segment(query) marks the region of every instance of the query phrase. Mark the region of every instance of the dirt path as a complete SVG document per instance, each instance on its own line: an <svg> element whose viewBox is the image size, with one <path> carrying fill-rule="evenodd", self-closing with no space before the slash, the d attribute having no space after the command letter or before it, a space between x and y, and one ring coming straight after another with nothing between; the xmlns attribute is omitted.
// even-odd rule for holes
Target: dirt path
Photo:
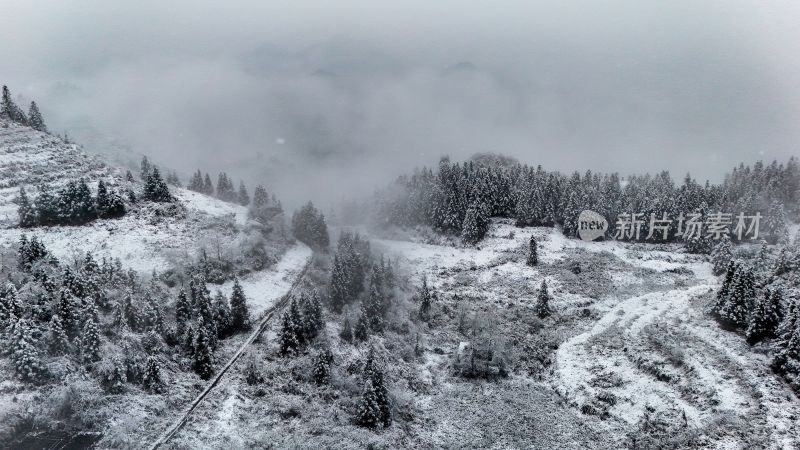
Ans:
<svg viewBox="0 0 800 450"><path fill-rule="evenodd" d="M612 395L616 402L607 406L610 417L624 428L634 425L643 416L646 407L683 411L688 427L712 433L725 444L747 447L757 440L773 448L796 448L799 441L797 428L800 406L795 396L768 368L768 359L748 346L742 336L720 329L702 309L706 301L719 284L706 263L690 263L685 266L693 271L697 280L695 284L663 292L654 292L619 300L610 299L603 302L608 309L589 329L569 339L557 351L554 383L575 408L603 405L602 399ZM649 263L643 259L631 263L645 266ZM719 422L732 421L732 426L719 426Z"/></svg>

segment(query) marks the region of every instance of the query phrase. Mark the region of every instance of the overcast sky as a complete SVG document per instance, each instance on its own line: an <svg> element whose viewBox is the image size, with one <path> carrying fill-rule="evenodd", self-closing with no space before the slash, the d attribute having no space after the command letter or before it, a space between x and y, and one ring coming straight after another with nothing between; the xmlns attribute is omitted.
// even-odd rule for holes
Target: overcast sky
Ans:
<svg viewBox="0 0 800 450"><path fill-rule="evenodd" d="M462 160L477 152L500 152L549 169L635 172L670 170L677 179L688 171L699 178L716 180L735 163L787 158L798 153L800 118L800 2L756 0L498 1L225 1L4 1L0 34L0 79L23 99L37 99L52 129L80 133L90 127L164 164L187 172L222 168L251 182L260 180L286 198L343 195L374 186L379 178L436 162L443 153Z"/></svg>

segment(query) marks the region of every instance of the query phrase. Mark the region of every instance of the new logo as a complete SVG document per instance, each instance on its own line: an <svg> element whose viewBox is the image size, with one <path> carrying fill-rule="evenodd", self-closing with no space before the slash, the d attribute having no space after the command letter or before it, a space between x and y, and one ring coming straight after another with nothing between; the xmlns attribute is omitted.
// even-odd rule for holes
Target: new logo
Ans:
<svg viewBox="0 0 800 450"><path fill-rule="evenodd" d="M599 213L589 210L583 210L578 217L578 234L581 239L585 241L592 241L604 236L609 226L607 220Z"/></svg>

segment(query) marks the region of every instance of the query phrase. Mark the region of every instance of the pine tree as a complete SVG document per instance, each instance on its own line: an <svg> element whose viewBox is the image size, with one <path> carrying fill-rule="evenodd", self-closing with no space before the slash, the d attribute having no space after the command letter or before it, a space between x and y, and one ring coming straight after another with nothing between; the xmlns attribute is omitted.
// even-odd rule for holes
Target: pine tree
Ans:
<svg viewBox="0 0 800 450"><path fill-rule="evenodd" d="M322 314L322 309L318 294L315 290L313 290L304 297L303 308L302 315L304 319L306 335L310 337L316 336L319 331L323 329L325 325Z"/></svg>
<svg viewBox="0 0 800 450"><path fill-rule="evenodd" d="M126 208L122 197L117 192L112 190L113 191L109 191L107 204L103 213L106 218L116 218L124 216L126 213Z"/></svg>
<svg viewBox="0 0 800 450"><path fill-rule="evenodd" d="M28 125L28 120L23 111L13 102L9 89L4 85L2 88L2 100L0 100L0 118L4 118L23 125Z"/></svg>
<svg viewBox="0 0 800 450"><path fill-rule="evenodd" d="M796 326L794 330L786 344L782 352L784 357L791 358L795 360L800 360L800 327Z"/></svg>
<svg viewBox="0 0 800 450"><path fill-rule="evenodd" d="M309 202L293 214L292 219L292 230L295 237L313 248L323 250L327 249L330 244L329 236L326 222L323 214L315 208L311 202Z"/></svg>
<svg viewBox="0 0 800 450"><path fill-rule="evenodd" d="M37 382L42 380L46 374L46 370L34 338L32 324L28 319L20 318L13 324L11 335L11 346L10 350L11 358L17 377L23 381L30 382Z"/></svg>
<svg viewBox="0 0 800 450"><path fill-rule="evenodd" d="M84 273L91 277L96 275L100 273L100 268L93 256L91 252L87 251L85 256L84 256L82 269Z"/></svg>
<svg viewBox="0 0 800 450"><path fill-rule="evenodd" d="M353 338L353 332L349 317L349 315L345 315L344 321L339 335L341 339L347 342L352 342Z"/></svg>
<svg viewBox="0 0 800 450"><path fill-rule="evenodd" d="M552 313L549 303L551 299L550 295L548 291L547 285L545 280L543 280L537 297L537 301L534 310L539 318L545 318L551 315Z"/></svg>
<svg viewBox="0 0 800 450"><path fill-rule="evenodd" d="M197 192L203 192L203 177L201 171L197 170L192 176L189 181L187 185L187 189Z"/></svg>
<svg viewBox="0 0 800 450"><path fill-rule="evenodd" d="M767 261L769 254L769 249L767 245L766 241L762 241L761 246L759 250L758 259L760 263L763 263Z"/></svg>
<svg viewBox="0 0 800 450"><path fill-rule="evenodd" d="M752 278L752 272L745 268L740 267L734 277L728 294L718 310L718 314L721 319L737 327L747 327L748 305L754 297L753 293L754 289Z"/></svg>
<svg viewBox="0 0 800 450"><path fill-rule="evenodd" d="M146 331L154 331L158 333L162 332L164 328L163 313L162 315L161 307L156 298L153 292L148 290L144 296L144 304L140 316L143 328Z"/></svg>
<svg viewBox="0 0 800 450"><path fill-rule="evenodd" d="M248 385L256 385L264 382L264 377L261 363L255 356L252 352L247 358L247 364L245 370L245 380Z"/></svg>
<svg viewBox="0 0 800 450"><path fill-rule="evenodd" d="M384 278L384 284L388 292L391 293L393 292L395 285L395 277L391 261L387 261L384 270L383 268ZM382 258L382 265L383 263L383 256Z"/></svg>
<svg viewBox="0 0 800 450"><path fill-rule="evenodd" d="M800 328L800 308L796 300L789 302L788 308L776 330L776 337L777 335L779 345L784 346L790 339L795 328Z"/></svg>
<svg viewBox="0 0 800 450"><path fill-rule="evenodd" d="M43 184L38 186L38 194L34 201L34 206L37 213L39 225L51 225L58 222L58 202L49 185Z"/></svg>
<svg viewBox="0 0 800 450"><path fill-rule="evenodd" d="M139 310L134 304L133 300L134 300L133 292L129 290L124 295L121 305L123 316L125 320L125 327L137 332L141 329L143 317Z"/></svg>
<svg viewBox="0 0 800 450"><path fill-rule="evenodd" d="M269 201L269 197L267 192L263 185L257 185L254 191L253 202L253 207L258 208L264 207L268 205Z"/></svg>
<svg viewBox="0 0 800 450"><path fill-rule="evenodd" d="M214 360L209 335L206 324L201 320L195 334L193 345L193 370L204 380L208 380L213 373Z"/></svg>
<svg viewBox="0 0 800 450"><path fill-rule="evenodd" d="M63 326L65 331L70 338L76 337L78 326L75 314L76 305L78 302L67 288L63 288L60 293L57 308L57 314L59 314L62 320Z"/></svg>
<svg viewBox="0 0 800 450"><path fill-rule="evenodd" d="M292 299L289 308L284 314L282 318L279 334L280 353L284 355L294 354L298 352L303 341L301 320L295 299Z"/></svg>
<svg viewBox="0 0 800 450"><path fill-rule="evenodd" d="M53 314L53 315L48 325L48 331L47 335L48 347L51 353L57 356L66 354L69 348L69 341L63 326L61 318L58 314Z"/></svg>
<svg viewBox="0 0 800 450"><path fill-rule="evenodd" d="M376 361L374 349L370 348L364 367L362 376L365 381L365 394L367 393L366 386L369 385L370 395L370 403L375 402L368 408L360 408L359 415L359 419L369 419L358 421L363 426L374 428L378 426L389 427L392 421L390 400L386 386L383 372ZM364 402L365 398L362 398L362 406L367 406L367 402ZM368 410L370 414L363 415L360 413Z"/></svg>
<svg viewBox="0 0 800 450"><path fill-rule="evenodd" d="M186 326L183 333L181 343L183 349L188 355L193 356L194 352L194 346L196 334L196 327L194 323L190 322Z"/></svg>
<svg viewBox="0 0 800 450"><path fill-rule="evenodd" d="M177 297L175 310L176 330L178 336L182 336L185 332L188 323L192 317L192 305L187 296L185 290L181 287Z"/></svg>
<svg viewBox="0 0 800 450"><path fill-rule="evenodd" d="M796 378L800 372L798 362L800 359L800 325L800 320L797 316L796 304L789 320L794 322L793 326L786 328L781 336L779 343L779 350L770 365L775 372L781 374L788 374Z"/></svg>
<svg viewBox="0 0 800 450"><path fill-rule="evenodd" d="M788 238L788 229L786 224L787 222L785 210L782 204L776 200L773 200L770 206L767 214L765 227L768 241L773 244L784 241Z"/></svg>
<svg viewBox="0 0 800 450"><path fill-rule="evenodd" d="M330 308L336 312L341 312L343 306L349 302L348 281L348 275L343 258L340 258L339 251L334 256L331 273L331 278L329 291L330 293Z"/></svg>
<svg viewBox="0 0 800 450"><path fill-rule="evenodd" d="M146 366L143 378L143 383L145 388L152 392L159 393L164 390L165 384L162 377L160 364L154 356L149 356L147 360Z"/></svg>
<svg viewBox="0 0 800 450"><path fill-rule="evenodd" d="M224 201L236 201L236 193L233 187L232 183L229 179L226 173L222 172L218 176L217 188L216 190L218 198Z"/></svg>
<svg viewBox="0 0 800 450"><path fill-rule="evenodd" d="M766 289L764 294L756 304L750 317L749 324L746 333L747 341L752 345L767 337L774 337L777 328L780 323L781 317L780 311L782 299L782 294L779 288L772 290Z"/></svg>
<svg viewBox="0 0 800 450"><path fill-rule="evenodd" d="M251 325L249 310L244 292L237 277L234 282L230 303L232 319L232 329L235 331L244 331L250 329Z"/></svg>
<svg viewBox="0 0 800 450"><path fill-rule="evenodd" d="M19 267L24 271L30 271L35 263L42 260L46 260L50 255L44 245L40 242L36 236L33 236L28 243L26 236L22 235L20 239L20 244L18 254Z"/></svg>
<svg viewBox="0 0 800 450"><path fill-rule="evenodd" d="M152 170L149 171L145 180L145 184L143 193L143 197L147 200L155 202L169 202L173 200L173 198L166 183L162 178L157 167L152 167Z"/></svg>
<svg viewBox="0 0 800 450"><path fill-rule="evenodd" d="M432 304L432 296L429 290L427 283L427 276L423 275L423 279L419 294L420 300L420 304L419 313L420 319L426 322L430 320L430 312Z"/></svg>
<svg viewBox="0 0 800 450"><path fill-rule="evenodd" d="M167 184L177 187L182 187L182 183L180 178L177 172L173 170L168 175L166 180Z"/></svg>
<svg viewBox="0 0 800 450"><path fill-rule="evenodd" d="M30 126L37 131L48 132L42 116L34 100L30 104L28 115L28 121Z"/></svg>
<svg viewBox="0 0 800 450"><path fill-rule="evenodd" d="M203 187L203 191L206 195L213 196L214 194L214 187L209 174L207 173L206 173L204 178Z"/></svg>
<svg viewBox="0 0 800 450"><path fill-rule="evenodd" d="M380 406L377 397L376 390L371 379L365 380L362 396L358 406L357 421L360 426L373 429L378 427L382 421L381 419Z"/></svg>
<svg viewBox="0 0 800 450"><path fill-rule="evenodd" d="M529 266L536 266L538 263L538 256L537 243L534 236L531 236L529 243L529 252L528 257L526 263Z"/></svg>
<svg viewBox="0 0 800 450"><path fill-rule="evenodd" d="M384 300L383 295L378 285L376 284L371 284L370 293L364 304L364 309L369 320L369 328L374 332L379 333L383 331L384 327L384 308L383 310Z"/></svg>
<svg viewBox="0 0 800 450"><path fill-rule="evenodd" d="M147 156L143 156L140 165L140 178L145 182L150 175L153 166L150 162Z"/></svg>
<svg viewBox="0 0 800 450"><path fill-rule="evenodd" d="M109 208L110 201L109 196L108 190L103 180L98 181L98 190L96 200L96 204L99 217L106 217L106 213Z"/></svg>
<svg viewBox="0 0 800 450"><path fill-rule="evenodd" d="M0 118L9 119L7 120L15 121L15 116L16 106L13 101L9 90L7 86L3 84L2 91L2 100L0 100Z"/></svg>
<svg viewBox="0 0 800 450"><path fill-rule="evenodd" d="M214 301L214 307L217 330L219 338L225 338L233 332L233 320L231 308L226 297L222 293L221 291L217 291Z"/></svg>
<svg viewBox="0 0 800 450"><path fill-rule="evenodd" d="M485 206L479 203L475 203L468 208L465 215L461 234L463 242L468 245L474 245L482 239L488 230L488 219Z"/></svg>
<svg viewBox="0 0 800 450"><path fill-rule="evenodd" d="M318 385L325 385L330 383L330 365L328 357L324 351L320 351L315 355L313 363L312 376L313 381Z"/></svg>
<svg viewBox="0 0 800 450"><path fill-rule="evenodd" d="M248 193L245 185L243 181L240 181L240 183L237 198L239 204L243 206L248 206L250 203L250 197Z"/></svg>
<svg viewBox="0 0 800 450"><path fill-rule="evenodd" d="M97 212L95 206L95 200L92 198L91 191L85 179L81 177L76 186L76 195L74 199L74 211L75 219L74 223L81 224L89 222L97 218Z"/></svg>
<svg viewBox="0 0 800 450"><path fill-rule="evenodd" d="M718 314L723 305L727 302L729 296L733 285L738 268L737 264L732 260L730 260L727 265L726 273L722 283L720 289L717 293L716 300L712 309L713 309L714 313Z"/></svg>
<svg viewBox="0 0 800 450"><path fill-rule="evenodd" d="M354 331L354 337L358 342L362 342L366 341L369 337L370 331L369 322L369 318L368 318L362 302L361 311L357 322Z"/></svg>
<svg viewBox="0 0 800 450"><path fill-rule="evenodd" d="M22 308L17 295L17 291L14 285L10 282L0 288L0 330L13 324L16 320L22 316Z"/></svg>
<svg viewBox="0 0 800 450"><path fill-rule="evenodd" d="M129 323L128 319L124 305L124 301L116 301L112 307L112 322L113 326L119 334L123 334L127 331L129 331Z"/></svg>
<svg viewBox="0 0 800 450"><path fill-rule="evenodd" d="M81 348L80 349L82 361L86 364L90 364L100 360L100 338L96 318L89 316L85 322L80 341Z"/></svg>
<svg viewBox="0 0 800 450"><path fill-rule="evenodd" d="M192 294L193 308L193 312L192 316L198 320L198 327L205 327L205 339L212 350L217 347L218 339L218 334L211 295L206 286L205 281L202 277L195 277L190 286L190 291Z"/></svg>
<svg viewBox="0 0 800 450"><path fill-rule="evenodd" d="M32 227L37 225L37 219L36 212L27 195L23 186L20 186L19 193L18 204L19 226L25 228Z"/></svg>
<svg viewBox="0 0 800 450"><path fill-rule="evenodd" d="M108 391L112 393L120 393L124 391L128 380L125 362L119 356L115 355L111 357L110 365L110 369L107 373L104 382L105 386L107 386Z"/></svg>

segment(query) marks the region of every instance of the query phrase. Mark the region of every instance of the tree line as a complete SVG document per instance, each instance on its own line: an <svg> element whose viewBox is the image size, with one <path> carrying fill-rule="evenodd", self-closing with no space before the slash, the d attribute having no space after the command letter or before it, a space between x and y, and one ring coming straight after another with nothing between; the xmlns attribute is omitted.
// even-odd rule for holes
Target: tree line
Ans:
<svg viewBox="0 0 800 450"><path fill-rule="evenodd" d="M292 229L294 236L314 249L326 251L330 244L330 240L327 226L324 215L318 210L314 206L312 202L308 202L293 214L291 221Z"/></svg>
<svg viewBox="0 0 800 450"><path fill-rule="evenodd" d="M699 212L704 216L712 212L759 212L767 218L773 217L764 234L771 243L786 238L785 214L797 215L798 197L800 193L800 168L796 159L792 157L786 164L757 162L752 167L741 164L730 172L721 184L700 184L688 175L677 184L666 170L654 176L648 175L631 176L623 180L617 173L603 174L588 171L582 175L577 172L569 175L517 163L500 166L491 166L470 161L465 163L452 162L445 156L436 169L424 168L403 176L377 194L375 200L379 204L376 218L379 223L403 226L428 225L443 233L460 234L467 245L477 242L487 231L489 217L512 217L519 226L561 226L567 236L577 235L577 218L582 210L595 210L612 222L622 213L643 213L645 217L666 213L673 218L682 213ZM677 225L673 220L669 235L673 241Z"/></svg>
<svg viewBox="0 0 800 450"><path fill-rule="evenodd" d="M25 126L29 126L38 131L46 132L48 131L41 113L35 101L31 101L27 115L13 100L9 89L6 85L2 85L2 97L0 100L0 117Z"/></svg>
<svg viewBox="0 0 800 450"><path fill-rule="evenodd" d="M72 179L55 192L48 184L38 185L36 195L32 200L24 186L20 186L17 202L17 209L20 227L27 228L39 226L66 225L82 225L98 219L120 218L127 213L128 207L119 189L101 179L97 184L96 194L93 194L86 179L82 178L76 181ZM131 188L127 188L127 202L131 204L136 203L139 198L152 202L173 202L174 198L159 171L158 167L152 167L144 176L144 183L140 197Z"/></svg>
<svg viewBox="0 0 800 450"><path fill-rule="evenodd" d="M192 176L187 185L187 189L211 196L215 196L221 200L232 203L237 203L243 206L248 206L251 200L244 181L240 181L238 190L234 188L233 182L225 172L220 172L217 178L216 189L209 174L203 175L201 171L197 170ZM256 189L265 189L260 184Z"/></svg>
<svg viewBox="0 0 800 450"><path fill-rule="evenodd" d="M794 242L771 249L765 244L755 253L742 250L734 251L728 241L717 245L712 254L715 274L723 275L723 281L711 305L711 312L726 329L741 331L749 344L754 345L764 342L768 344L772 354L771 368L778 374L784 377L795 390L800 391L800 304L797 299L797 287L800 282L800 267L797 262L800 255L800 240L796 237Z"/></svg>
<svg viewBox="0 0 800 450"><path fill-rule="evenodd" d="M79 225L87 223L99 218L116 218L125 215L126 211L125 202L117 190L108 186L103 180L98 181L97 194L93 195L85 179L81 178L77 181L68 181L64 187L55 192L46 184L40 185L37 189L37 196L31 201L23 185L19 188L18 205L19 225L24 228L39 226L62 225Z"/></svg>

